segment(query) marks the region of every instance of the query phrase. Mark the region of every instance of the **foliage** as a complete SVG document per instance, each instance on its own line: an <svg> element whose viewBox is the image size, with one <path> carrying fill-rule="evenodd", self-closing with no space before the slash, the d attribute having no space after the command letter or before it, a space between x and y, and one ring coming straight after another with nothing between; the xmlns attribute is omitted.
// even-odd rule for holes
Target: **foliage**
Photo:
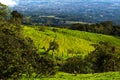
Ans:
<svg viewBox="0 0 120 80"><path fill-rule="evenodd" d="M47 76L51 75L54 75L56 72L56 68L55 70L56 63L53 61L55 60L46 56L43 57L37 58L36 60L36 64L34 66L35 72L39 75L49 75Z"/></svg>
<svg viewBox="0 0 120 80"><path fill-rule="evenodd" d="M7 12L9 12L9 8L5 5L1 3L0 4L0 20L6 20L4 19L8 18L9 13Z"/></svg>
<svg viewBox="0 0 120 80"><path fill-rule="evenodd" d="M12 11L11 14L12 16L10 21L12 21L10 22L17 26L19 26L21 23L23 16L22 14L17 11Z"/></svg>
<svg viewBox="0 0 120 80"><path fill-rule="evenodd" d="M120 31L119 32L120 28L117 26L113 25L112 21L107 21L103 22L94 24L78 24L80 23L76 24L73 24L70 28L70 29L84 31L96 33L100 33L110 35L115 35L119 36L120 36L120 35L119 35Z"/></svg>
<svg viewBox="0 0 120 80"><path fill-rule="evenodd" d="M11 77L15 77L15 78L19 76L23 73L27 73L29 76L33 71L32 67L35 63L35 60L34 60L38 55L36 51L37 51L37 50L34 45L32 40L29 38L27 38L23 37L22 32L21 24L14 25L14 22L10 22L2 20L4 21L0 23L0 78L2 79ZM4 13L2 14L8 14L7 11L3 11ZM1 16L4 18L5 18L5 16Z"/></svg>
<svg viewBox="0 0 120 80"><path fill-rule="evenodd" d="M39 31L43 31L43 33L46 29L46 27L45 26L41 26L40 28L39 26Z"/></svg>
<svg viewBox="0 0 120 80"><path fill-rule="evenodd" d="M117 48L113 46L109 45L111 44L107 42L100 42L99 45L94 45L96 48L94 51L89 54L88 53L88 57L86 57L87 62L92 64L92 68L94 71L95 72L100 72L115 71L119 71L120 69L120 53L119 48L117 51Z"/></svg>
<svg viewBox="0 0 120 80"><path fill-rule="evenodd" d="M55 40L51 42L50 42L48 50L45 52L48 53L50 51L52 51L52 56L54 56L56 50L57 52L59 47L59 46L57 42Z"/></svg>
<svg viewBox="0 0 120 80"><path fill-rule="evenodd" d="M32 61L29 60L33 60L35 56L32 54L36 54L36 49L34 48L35 47L30 45L34 43L30 42L29 41L29 40L22 38L22 36L17 34L19 34L19 30L17 33L15 26L11 24L12 25L8 24L7 25L5 24L4 26L0 26L1 27L0 30L0 64L1 62L0 67L0 78L6 78L10 77L14 75L15 76L17 75L18 77L19 73L23 73L29 71L29 69L28 69L30 66ZM7 26L9 27L6 27ZM12 29L14 30L11 30Z"/></svg>
<svg viewBox="0 0 120 80"><path fill-rule="evenodd" d="M83 59L79 56L76 57L68 58L64 64L63 65L61 69L62 71L70 73L76 73L74 74L79 73L83 73L84 71L84 63Z"/></svg>
<svg viewBox="0 0 120 80"><path fill-rule="evenodd" d="M21 23L18 21L22 19L21 14L16 11L13 11L12 16L13 20L12 18L11 21L4 21L0 23L0 79L7 79L9 78L16 79L20 77L21 77L22 74L27 74L27 77L29 77L34 73L46 75L47 74L55 74L54 67L55 67L54 62L54 61L46 57L40 57L40 53L39 55L38 51L34 45L33 40L30 40L32 39L28 37L24 37L22 33L22 30ZM46 63L47 62L49 63Z"/></svg>
<svg viewBox="0 0 120 80"><path fill-rule="evenodd" d="M93 46L95 46L95 50L87 55L88 56L83 59L81 58L83 57L78 57L68 58L65 63L64 63L62 67L62 71L72 73L86 73L101 72L115 71L119 71L120 69L120 52L119 48L117 51L117 48L111 45L109 44L111 43L105 42L98 42L100 43Z"/></svg>

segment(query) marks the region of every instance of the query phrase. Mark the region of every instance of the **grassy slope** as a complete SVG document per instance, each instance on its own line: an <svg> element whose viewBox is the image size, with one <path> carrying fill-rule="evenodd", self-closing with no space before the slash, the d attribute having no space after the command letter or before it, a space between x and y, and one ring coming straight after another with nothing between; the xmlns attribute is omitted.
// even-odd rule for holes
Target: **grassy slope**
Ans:
<svg viewBox="0 0 120 80"><path fill-rule="evenodd" d="M54 39L59 45L59 50L55 52L55 56L56 55L60 57L66 58L77 55L82 55L82 56L86 55L95 49L94 48L94 47L90 45L93 44L98 43L100 41L105 41L109 42L114 45L118 47L120 47L120 39L119 39L115 37L106 35L91 33L86 32L82 31L78 31L65 29L55 28L49 27L49 28L47 27L46 26L44 31L39 31L41 30L37 27L35 28L24 26L23 31L24 35L27 37L28 37L32 38L34 42L36 47L38 48L40 52L44 52L44 48L46 51L49 47L49 43L53 41ZM53 30L54 29L56 30Z"/></svg>
<svg viewBox="0 0 120 80"><path fill-rule="evenodd" d="M20 80L120 80L120 72L110 72L102 73L88 74L77 74L77 76L74 74L72 74L60 72L58 73L53 77L43 78L36 78L32 77L28 79L29 78L22 77L22 79Z"/></svg>
<svg viewBox="0 0 120 80"><path fill-rule="evenodd" d="M63 52L64 53L63 56L65 58L67 58L72 56L74 56L70 54L67 56L68 51L67 53L68 48L69 49L73 50L73 53L78 53L82 55L85 55L91 51L94 50L94 47L91 46L91 44L98 43L100 41L105 41L109 42L108 41L112 44L118 47L120 47L120 39L119 39L115 37L106 35L91 33L81 31L77 31L65 29L61 29L57 28L56 32L53 31L53 28L49 27L51 28L46 28L46 30L44 31L39 31L39 28L35 28L24 26L23 31L24 35L27 37L28 37L32 38L34 42L36 47L38 48L40 52L44 52L43 51L41 48L45 47L46 50L49 46L49 43L55 39L55 40L59 45L59 50L57 54L59 56L61 56ZM35 78L31 77L29 80L120 80L120 73L118 72L99 73L93 74L79 74L76 76L73 74L71 74L60 72L58 73L53 77L49 78ZM23 77L22 80L27 80L29 79Z"/></svg>
<svg viewBox="0 0 120 80"><path fill-rule="evenodd" d="M50 78L43 78L43 80L120 80L120 73L118 72L110 72L106 73L102 73L88 74L80 74L76 76L73 74L63 73L59 73L54 76L56 77Z"/></svg>

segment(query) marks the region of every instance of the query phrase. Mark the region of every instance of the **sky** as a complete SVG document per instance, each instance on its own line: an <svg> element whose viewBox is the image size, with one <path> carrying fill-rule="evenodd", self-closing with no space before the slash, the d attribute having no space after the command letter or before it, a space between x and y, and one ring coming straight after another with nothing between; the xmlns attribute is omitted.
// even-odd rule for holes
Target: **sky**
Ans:
<svg viewBox="0 0 120 80"><path fill-rule="evenodd" d="M15 0L0 0L1 3L9 6L12 7L18 4L17 3Z"/></svg>

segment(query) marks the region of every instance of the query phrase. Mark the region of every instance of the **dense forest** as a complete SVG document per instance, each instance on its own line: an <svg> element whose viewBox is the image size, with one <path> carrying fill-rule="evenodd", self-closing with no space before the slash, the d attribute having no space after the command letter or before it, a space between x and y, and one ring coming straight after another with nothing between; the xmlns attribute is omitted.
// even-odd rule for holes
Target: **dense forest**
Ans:
<svg viewBox="0 0 120 80"><path fill-rule="evenodd" d="M9 79L20 79L24 76L28 78L32 76L40 78L45 77L54 76L58 71L62 72L71 73L76 75L79 74L96 73L109 72L113 72L120 71L120 44L119 46L120 27L115 26L109 21L101 23L93 24L90 25L86 24L75 24L65 30L65 31L60 28L52 27L51 29L50 24L48 27L42 26L34 27L33 25L29 26L27 26L27 29L31 29L36 32L41 32L41 34L45 34L45 39L48 38L47 42L48 41L50 40L47 47L46 46L38 47L45 44L43 39L43 43L40 43L36 46L34 39L36 36L39 40L39 36L32 34L33 38L24 34L28 32L24 32L26 27L22 25L22 21L24 16L20 13L18 11L14 11L10 12L10 10L7 6L0 3L0 79L6 80ZM64 58L65 53L62 53L62 57L58 56L58 53L63 51L62 50L60 51L61 48L62 42L57 43L59 39L60 41L62 37L57 39L58 35L62 35L57 33L63 33L61 34L66 35L64 40L64 42L66 38L70 39L74 42L74 40L78 39L78 43L83 41L84 48L88 48L89 49L90 47L84 44L85 40L87 40L86 42L91 46L91 51L87 52L86 50L86 55L82 56L77 54L81 54L84 55L79 51L82 50L78 47L79 52L74 50L80 45L75 45L74 49L73 47L72 47L74 43L72 44L71 42L69 46L66 46L67 51L66 49L67 56L71 54L72 54L72 56ZM81 30L75 34L77 35L80 31L84 31L91 32L93 33L87 33L87 34L94 35L99 35L95 33L98 33L110 35L114 35L118 37L113 37L111 43L108 41L101 41L91 42L89 42L93 40L91 38L83 40L82 38L80 40L82 41L79 41L79 38L73 38L76 36L72 36L73 32L70 33L72 33L70 36L69 30L71 31L70 29L77 30ZM50 35L54 33L56 36L52 35L52 40L50 36ZM116 43L113 40L119 41L115 44L113 43ZM82 37L86 37L87 36L82 36ZM68 44L64 44L62 45L67 45ZM82 33L86 34L86 32ZM106 37L110 37L112 36L108 36Z"/></svg>

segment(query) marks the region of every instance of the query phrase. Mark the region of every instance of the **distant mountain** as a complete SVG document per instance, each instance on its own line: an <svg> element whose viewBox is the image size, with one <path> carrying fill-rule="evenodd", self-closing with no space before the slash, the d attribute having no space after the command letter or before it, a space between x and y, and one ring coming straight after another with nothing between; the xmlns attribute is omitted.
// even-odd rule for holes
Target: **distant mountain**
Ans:
<svg viewBox="0 0 120 80"><path fill-rule="evenodd" d="M119 15L120 11L120 0L88 0L90 1L86 0L35 0L37 1L33 0L21 0L18 5L13 8L14 10L18 10L19 11L25 15L32 16L55 16L63 19L69 21L75 21L92 22L99 22L103 21L110 20L117 24L119 24L120 20L120 13Z"/></svg>

